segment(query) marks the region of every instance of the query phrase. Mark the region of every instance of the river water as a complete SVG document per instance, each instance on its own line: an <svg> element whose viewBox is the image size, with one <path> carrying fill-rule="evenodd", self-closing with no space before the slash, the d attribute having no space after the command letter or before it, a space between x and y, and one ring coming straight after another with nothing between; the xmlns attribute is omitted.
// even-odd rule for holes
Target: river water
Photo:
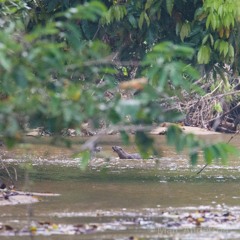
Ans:
<svg viewBox="0 0 240 240"><path fill-rule="evenodd" d="M178 155L173 148L166 145L164 136L155 136L156 144L161 150L161 157L147 160L120 160L111 149L111 145L121 145L120 137L116 136L107 136L100 139L99 145L103 146L103 151L91 160L86 170L81 170L79 166L79 159L72 157L74 153L78 152L84 139L74 139L74 143L71 148L57 147L50 146L48 138L35 139L29 138L12 150L2 150L4 162L11 172L12 167L16 168L18 174L17 189L38 192L57 193L61 196L41 197L40 202L29 205L20 205L0 207L0 223L19 229L25 228L39 223L58 227L59 231L37 232L31 237L19 234L6 234L0 231L0 239L95 239L138 240L149 239L240 239L240 169L238 157L230 157L228 165L224 166L217 162L206 168L200 175L196 174L205 163L200 159L197 166L190 166L186 152ZM227 142L231 135L218 135L204 136L205 140L211 142L222 141ZM240 148L240 139L238 135L230 142ZM131 152L135 151L134 146L122 147ZM78 228L78 234L72 230L73 225ZM63 228L61 233L59 225Z"/></svg>

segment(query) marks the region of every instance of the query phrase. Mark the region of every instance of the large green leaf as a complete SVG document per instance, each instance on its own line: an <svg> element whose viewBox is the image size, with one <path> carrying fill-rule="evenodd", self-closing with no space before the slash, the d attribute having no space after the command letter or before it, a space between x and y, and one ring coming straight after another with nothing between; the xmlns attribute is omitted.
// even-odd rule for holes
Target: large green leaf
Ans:
<svg viewBox="0 0 240 240"><path fill-rule="evenodd" d="M207 45L202 45L199 50L198 53L197 57L199 65L200 64L208 64L210 60L211 55L209 54L211 54L211 50L209 46Z"/></svg>
<svg viewBox="0 0 240 240"><path fill-rule="evenodd" d="M170 14L168 15L172 15L172 12L174 4L174 0L166 0L166 4L167 12Z"/></svg>

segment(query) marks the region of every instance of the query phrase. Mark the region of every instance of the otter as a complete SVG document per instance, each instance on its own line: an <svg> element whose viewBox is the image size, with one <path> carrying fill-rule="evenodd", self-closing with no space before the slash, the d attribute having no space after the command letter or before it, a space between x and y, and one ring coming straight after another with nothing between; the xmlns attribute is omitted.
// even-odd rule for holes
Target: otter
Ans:
<svg viewBox="0 0 240 240"><path fill-rule="evenodd" d="M131 154L126 152L119 146L114 146L112 147L113 151L117 153L120 159L142 159L142 158L140 154L136 153Z"/></svg>

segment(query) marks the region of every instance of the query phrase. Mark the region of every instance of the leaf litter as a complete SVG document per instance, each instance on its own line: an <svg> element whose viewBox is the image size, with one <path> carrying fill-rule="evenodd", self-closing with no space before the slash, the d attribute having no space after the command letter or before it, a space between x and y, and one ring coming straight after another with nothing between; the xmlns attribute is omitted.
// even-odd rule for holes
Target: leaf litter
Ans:
<svg viewBox="0 0 240 240"><path fill-rule="evenodd" d="M69 224L64 224L45 221L32 221L30 225L19 228L14 227L8 224L4 224L0 223L0 236L21 236L42 235L46 236L53 235L68 235L91 234L110 231L123 231L135 229L138 230L167 230L180 231L186 229L190 229L198 231L199 229L206 230L212 229L212 231L219 231L240 230L240 209L222 208L223 209L207 207L205 208L187 209L189 208L181 209L170 209L166 210L156 209L148 209L145 213L141 213L130 211L131 212L125 211L125 215L120 212L114 212L104 211L96 213L92 213L93 218L95 216L101 218L101 222ZM65 217L82 217L82 220L92 214L86 213L72 214L74 215L68 214L67 216L54 214L60 218ZM109 220L110 215L112 217L110 221Z"/></svg>

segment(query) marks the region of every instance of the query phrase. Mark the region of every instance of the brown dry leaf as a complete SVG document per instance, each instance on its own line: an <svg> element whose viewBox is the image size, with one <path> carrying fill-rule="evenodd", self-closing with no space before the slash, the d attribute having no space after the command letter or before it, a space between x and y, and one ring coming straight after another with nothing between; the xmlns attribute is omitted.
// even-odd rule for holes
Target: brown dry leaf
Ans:
<svg viewBox="0 0 240 240"><path fill-rule="evenodd" d="M147 78L142 77L144 78L139 78L135 79L120 83L119 85L121 89L129 89L142 90L147 83L147 81L148 83Z"/></svg>

